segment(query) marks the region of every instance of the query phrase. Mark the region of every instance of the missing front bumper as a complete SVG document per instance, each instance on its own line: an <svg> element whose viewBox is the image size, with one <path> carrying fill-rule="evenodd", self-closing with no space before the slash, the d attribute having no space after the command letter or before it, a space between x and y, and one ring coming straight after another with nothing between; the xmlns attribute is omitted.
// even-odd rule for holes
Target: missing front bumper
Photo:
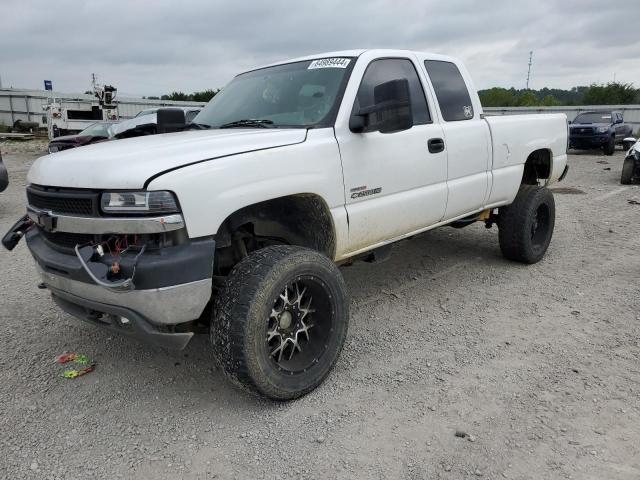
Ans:
<svg viewBox="0 0 640 480"><path fill-rule="evenodd" d="M120 306L101 303L76 296L67 292L61 291L50 287L52 292L52 297L58 306L68 313L80 319L109 330L140 339L148 343L167 348L178 350L184 349L193 336L194 332L186 332L164 331L154 325L136 311Z"/></svg>
<svg viewBox="0 0 640 480"><path fill-rule="evenodd" d="M39 268L43 283L55 294L66 295L107 306L120 307L133 312L145 319L151 324L158 326L174 325L195 320L200 317L211 297L212 289L212 279L208 278L188 283L152 289L125 291L112 291L97 285L70 279L58 274L54 274Z"/></svg>

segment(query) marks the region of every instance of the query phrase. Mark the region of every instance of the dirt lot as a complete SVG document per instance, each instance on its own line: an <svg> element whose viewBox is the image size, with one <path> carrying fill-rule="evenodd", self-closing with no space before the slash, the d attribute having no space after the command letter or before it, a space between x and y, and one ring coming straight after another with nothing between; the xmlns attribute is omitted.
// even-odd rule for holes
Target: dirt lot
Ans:
<svg viewBox="0 0 640 480"><path fill-rule="evenodd" d="M640 206L627 201L640 198L640 187L619 185L623 154L619 150L614 157L583 153L570 155L571 172L558 187L578 189L580 193L556 193L557 215L555 235L546 258L534 267L505 262L498 249L497 230L476 225L460 230L442 228L396 246L390 261L342 268L352 298L350 334L339 363L324 385L301 400L280 405L235 391L214 368L205 338L198 338L182 353L169 352L112 335L63 314L53 305L46 290L38 290L36 273L24 244L11 253L0 251L0 325L0 478L168 478L461 479L465 478L556 479L640 479ZM23 184L37 147L0 145L12 180L8 191L0 195L0 229L3 233L24 210ZM62 379L54 358L64 351L82 352L97 361L97 371L75 380ZM456 429L468 434L457 438Z"/></svg>

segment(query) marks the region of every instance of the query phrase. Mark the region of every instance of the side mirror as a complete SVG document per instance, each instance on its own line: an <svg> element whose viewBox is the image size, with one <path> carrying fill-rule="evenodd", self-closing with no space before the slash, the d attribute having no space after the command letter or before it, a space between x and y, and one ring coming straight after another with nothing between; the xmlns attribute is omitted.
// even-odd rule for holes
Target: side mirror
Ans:
<svg viewBox="0 0 640 480"><path fill-rule="evenodd" d="M569 125L573 123L572 122L570 119L568 122Z"/></svg>
<svg viewBox="0 0 640 480"><path fill-rule="evenodd" d="M413 125L413 117L410 99L409 83L407 79L396 79L374 86L374 104L360 109L350 118L350 129L355 133L378 131L382 133L390 133L410 129Z"/></svg>
<svg viewBox="0 0 640 480"><path fill-rule="evenodd" d="M157 110L157 132L158 134L175 132L184 130L186 124L184 111L180 109L170 108L161 108Z"/></svg>
<svg viewBox="0 0 640 480"><path fill-rule="evenodd" d="M623 123L623 119L621 118L616 118L615 123L615 124L619 124Z"/></svg>

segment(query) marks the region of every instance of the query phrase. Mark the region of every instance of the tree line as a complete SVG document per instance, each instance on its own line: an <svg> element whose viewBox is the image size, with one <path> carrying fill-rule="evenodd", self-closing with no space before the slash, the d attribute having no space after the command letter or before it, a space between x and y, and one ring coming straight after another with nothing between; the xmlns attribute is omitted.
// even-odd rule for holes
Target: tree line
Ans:
<svg viewBox="0 0 640 480"><path fill-rule="evenodd" d="M208 90L198 91L189 94L179 91L175 91L170 94L166 94L161 96L148 96L143 98L158 100L187 101L197 102L201 103L205 103L212 99L221 89L206 89Z"/></svg>
<svg viewBox="0 0 640 480"><path fill-rule="evenodd" d="M640 104L640 89L635 89L631 83L611 82L605 85L578 86L568 90L551 88L546 87L538 90L495 87L490 89L480 90L479 94L481 102L484 107L550 106L610 105ZM164 100L189 101L205 103L212 99L221 89L208 89L191 93L177 91L160 96L148 96L147 99Z"/></svg>
<svg viewBox="0 0 640 480"><path fill-rule="evenodd" d="M631 83L611 82L605 85L593 84L589 86L582 86L574 87L569 90L544 88L539 90L516 89L512 87L508 89L497 87L478 91L483 107L543 106L557 106L606 105L640 104L640 89L635 89Z"/></svg>

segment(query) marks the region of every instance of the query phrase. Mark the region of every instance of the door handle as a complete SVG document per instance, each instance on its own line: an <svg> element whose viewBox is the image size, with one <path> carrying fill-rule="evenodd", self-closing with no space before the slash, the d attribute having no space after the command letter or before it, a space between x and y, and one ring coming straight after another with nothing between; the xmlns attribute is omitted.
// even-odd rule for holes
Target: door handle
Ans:
<svg viewBox="0 0 640 480"><path fill-rule="evenodd" d="M433 138L428 140L428 149L430 153L438 153L444 151L445 147L444 139L440 138Z"/></svg>

